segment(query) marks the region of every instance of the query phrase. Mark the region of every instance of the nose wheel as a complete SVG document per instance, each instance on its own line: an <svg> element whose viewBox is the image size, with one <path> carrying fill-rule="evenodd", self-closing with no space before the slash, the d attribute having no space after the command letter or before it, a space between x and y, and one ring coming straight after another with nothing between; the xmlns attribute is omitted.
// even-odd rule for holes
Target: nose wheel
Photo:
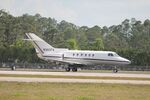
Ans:
<svg viewBox="0 0 150 100"><path fill-rule="evenodd" d="M13 66L12 65L11 70L16 70L16 68L17 67Z"/></svg>
<svg viewBox="0 0 150 100"><path fill-rule="evenodd" d="M114 69L113 72L116 73L118 72L118 69Z"/></svg>

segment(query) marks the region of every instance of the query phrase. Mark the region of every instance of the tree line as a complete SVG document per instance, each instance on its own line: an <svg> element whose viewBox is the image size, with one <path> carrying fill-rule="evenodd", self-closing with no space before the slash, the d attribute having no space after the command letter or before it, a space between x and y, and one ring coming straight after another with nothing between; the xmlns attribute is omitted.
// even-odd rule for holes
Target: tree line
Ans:
<svg viewBox="0 0 150 100"><path fill-rule="evenodd" d="M28 42L21 40L24 38L26 38L25 33L32 32L36 34L42 38L47 42L53 46L55 47L59 47L72 49L87 50L105 50L114 51L118 53L118 54L131 60L133 65L138 65L149 66L150 64L150 20L146 18L144 22L139 21L134 18L130 19L125 19L121 24L117 25L113 25L109 27L106 26L102 27L96 25L92 27L82 26L78 26L72 23L71 23L64 21L64 20L58 23L54 18L50 18L43 17L39 14L32 15L26 14L21 15L23 16L18 16L16 17L10 14L4 10L0 10L0 62L13 62L17 61L22 63L26 62L27 63L43 62L42 60L38 59L38 58L35 53L35 51L32 45Z"/></svg>

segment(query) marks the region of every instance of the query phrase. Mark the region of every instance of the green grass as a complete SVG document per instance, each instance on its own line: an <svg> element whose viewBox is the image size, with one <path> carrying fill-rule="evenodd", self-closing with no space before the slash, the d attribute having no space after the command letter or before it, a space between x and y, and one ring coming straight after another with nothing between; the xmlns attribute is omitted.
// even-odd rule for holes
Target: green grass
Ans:
<svg viewBox="0 0 150 100"><path fill-rule="evenodd" d="M138 78L134 77L136 78L132 77L131 78L129 77L105 77L91 76L68 76L54 75L25 75L21 74L23 75L9 74L0 74L0 77L23 77L38 78L69 78L73 79L71 78L76 79L104 79L115 80L113 79L118 80L150 80L150 78Z"/></svg>
<svg viewBox="0 0 150 100"><path fill-rule="evenodd" d="M148 85L138 85L120 84L96 84L80 83L82 84L76 83L73 84L69 83L30 83L12 82L0 82L0 100L149 100L150 98L150 86Z"/></svg>

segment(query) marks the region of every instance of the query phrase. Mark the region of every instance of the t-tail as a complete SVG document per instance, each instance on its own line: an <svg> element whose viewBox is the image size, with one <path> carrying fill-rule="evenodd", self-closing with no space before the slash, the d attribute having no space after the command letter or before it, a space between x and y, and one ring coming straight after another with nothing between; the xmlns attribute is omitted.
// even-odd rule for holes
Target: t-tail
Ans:
<svg viewBox="0 0 150 100"><path fill-rule="evenodd" d="M28 38L29 39L25 39L31 41L32 43L32 44L36 50L36 52L42 54L40 55L46 54L50 52L52 52L56 49L50 45L42 39L38 37L38 36L33 33L25 33Z"/></svg>

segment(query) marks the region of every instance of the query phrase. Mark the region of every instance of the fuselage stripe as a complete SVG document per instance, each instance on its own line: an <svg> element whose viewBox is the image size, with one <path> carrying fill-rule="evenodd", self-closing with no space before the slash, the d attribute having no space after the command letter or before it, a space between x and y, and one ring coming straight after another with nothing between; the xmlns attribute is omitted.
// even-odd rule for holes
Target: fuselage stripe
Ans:
<svg viewBox="0 0 150 100"><path fill-rule="evenodd" d="M97 59L85 58L74 58L68 57L64 57L64 59L70 59L83 60L95 60L104 61L108 61L121 62L128 62L126 61L113 60L101 59ZM54 56L42 56L45 57L51 57L60 58L62 57Z"/></svg>

